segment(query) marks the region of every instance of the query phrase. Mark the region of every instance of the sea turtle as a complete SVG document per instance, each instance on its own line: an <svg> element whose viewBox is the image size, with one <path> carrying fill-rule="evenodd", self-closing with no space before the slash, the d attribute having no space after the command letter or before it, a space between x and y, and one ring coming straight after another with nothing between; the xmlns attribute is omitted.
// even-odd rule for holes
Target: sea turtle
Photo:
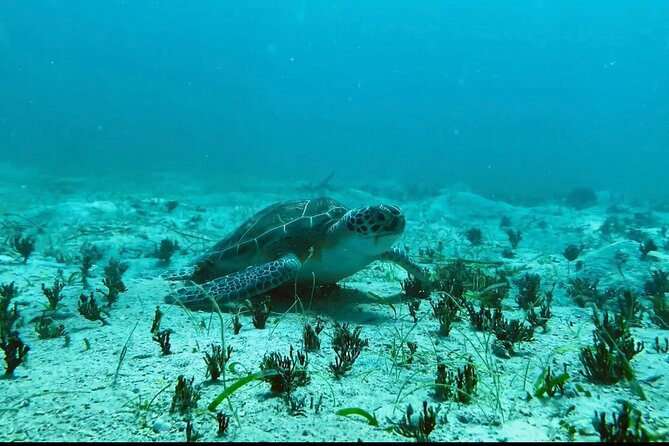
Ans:
<svg viewBox="0 0 669 446"><path fill-rule="evenodd" d="M268 206L243 223L235 232L217 243L190 266L162 275L166 280L185 280L191 282L165 298L167 303L179 302L191 308L209 304L208 293L220 303L234 299L243 299L263 293L285 284L312 285L334 284L341 279L351 275L377 260L393 261L427 284L428 280L421 268L409 258L404 250L391 245L403 234L406 222L399 206L386 204L349 209L331 197L313 198L281 202Z"/></svg>

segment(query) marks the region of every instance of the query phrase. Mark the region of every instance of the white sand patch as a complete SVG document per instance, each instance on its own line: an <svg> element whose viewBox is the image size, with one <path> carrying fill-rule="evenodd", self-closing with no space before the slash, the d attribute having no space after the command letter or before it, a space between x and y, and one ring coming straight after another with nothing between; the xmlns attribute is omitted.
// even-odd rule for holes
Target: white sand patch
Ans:
<svg viewBox="0 0 669 446"><path fill-rule="evenodd" d="M407 245L415 257L420 248L436 248L441 240L444 258L456 256L520 268L514 279L527 272L541 274L544 291L556 283L553 313L546 332L537 331L534 341L521 344L518 356L507 359L486 355L484 335L474 331L466 317L456 323L449 337L441 337L429 303L421 303L415 325L401 294L400 280L407 276L403 270L379 262L341 282L339 289L318 291L312 303L308 292L299 294L305 311L288 299L275 298L273 312L264 330L255 329L248 314L241 315L242 329L237 336L232 334L232 313L224 313L226 343L233 347L234 371L227 371L227 385L257 370L265 354L276 352L286 355L291 347L301 348L303 322L318 316L326 321L319 352L309 354L310 385L296 390L294 397L305 400L304 417L290 416L285 401L269 393L269 384L255 381L237 390L229 401L239 420L232 418L225 441L403 441L407 439L386 430L404 414L408 403L418 412L424 400L439 408L438 425L429 438L435 441L550 441L571 439L560 419L577 429L575 440L598 440L590 422L595 410L611 412L622 399L633 401L654 427L668 421L668 357L653 350L655 336L668 337L644 316L642 326L631 329L635 339L647 347L631 361L647 399L636 398L626 382L608 386L594 385L581 376L580 348L592 343L591 309L576 308L565 290L569 277L601 278L601 287L628 285L640 290L652 269L668 268L665 248L641 261L638 244L617 233L607 241L598 230L608 213L603 206L577 212L551 204L529 208L489 200L468 192L445 191L441 196L397 203L406 211L408 224L400 245ZM18 328L21 338L30 348L28 363L17 368L13 379L0 380L0 439L7 441L184 441L185 417L169 411L177 376L194 377L202 396L191 416L202 441L217 441L215 414L205 409L223 389L223 384L206 381L203 354L222 339L218 315L197 310L189 314L162 301L171 287L157 276L167 269L185 265L261 208L279 200L296 198L288 185L258 183L214 190L206 185L160 177L152 188L118 191L102 190L92 183L79 182L67 192L52 192L48 206L36 201L37 192L14 189L5 205L4 236L19 228L37 237L36 251L24 265L6 244L0 254L0 284L15 281L21 292L16 299L23 321ZM70 340L67 347L63 338L40 340L30 320L40 315L46 303L40 284L51 284L60 269L66 279L79 270L81 246L97 246L103 258L97 259L85 291L76 275L63 291L62 320ZM124 279L128 289L110 309L109 326L83 319L77 312L80 293L94 291L100 305L106 301L95 289L102 287L103 270L111 257L129 264ZM480 382L471 404L437 402L432 391L438 361L456 370L471 355L477 367ZM335 357L331 342L334 320L362 326L362 336L370 341L349 373L337 381L328 370ZM546 363L560 373L565 363L570 377L565 396L526 399ZM165 314L160 327L172 329L170 355L162 356L149 331L157 304ZM335 190L332 195L351 206L389 201L383 191ZM502 258L502 250L510 247L505 228L500 227L501 216L507 216L523 236L513 258ZM152 255L164 237L180 243L168 268ZM580 257L583 268L569 267L562 254L566 245L583 243L586 248ZM380 425L373 428L360 416L342 417L334 413L345 407L360 407L375 415ZM506 317L523 318L514 300L518 288L512 284L510 297L504 301ZM659 225L644 229L664 246L660 228L669 224L668 214L656 213ZM471 246L463 232L476 226L484 232L483 245ZM613 258L618 250L629 254L620 274ZM114 386L114 379L122 349L136 324ZM407 340L418 345L414 360L407 364ZM179 204L169 213L165 203L175 199ZM318 414L311 405L323 397ZM218 409L231 414L227 400ZM629 208L626 217L644 209Z"/></svg>

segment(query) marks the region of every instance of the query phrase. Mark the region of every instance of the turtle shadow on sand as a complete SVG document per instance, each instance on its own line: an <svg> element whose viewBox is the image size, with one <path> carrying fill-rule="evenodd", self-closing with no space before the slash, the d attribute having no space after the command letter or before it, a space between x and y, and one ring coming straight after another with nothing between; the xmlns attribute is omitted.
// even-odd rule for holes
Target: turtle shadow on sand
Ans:
<svg viewBox="0 0 669 446"><path fill-rule="evenodd" d="M247 300L251 302L259 302L267 296L271 298L272 312L273 316L279 316L285 313L301 313L311 317L319 316L339 321L348 322L355 325L369 324L387 317L392 317L392 310L379 308L379 303L363 291L353 288L343 288L337 285L320 286L315 289L305 288L297 290L298 301L295 300L296 290L292 287L283 287L269 292L262 296L256 296ZM222 312L230 314L236 313L239 307L245 305L245 301L230 301L220 306ZM213 311L211 305L204 305L197 308L204 311ZM387 296L389 302L395 304L397 295Z"/></svg>
<svg viewBox="0 0 669 446"><path fill-rule="evenodd" d="M298 290L298 294L304 308L304 312L308 314L328 317L334 320L352 323L356 325L373 323L392 315L392 311L387 306L388 312L383 308L379 308L379 303L365 292L354 287L341 287L337 285L322 287L314 292L312 298L310 289ZM288 311L295 302L292 295L278 296L276 300L277 304L274 308L277 312ZM387 296L390 302L395 300L393 296Z"/></svg>

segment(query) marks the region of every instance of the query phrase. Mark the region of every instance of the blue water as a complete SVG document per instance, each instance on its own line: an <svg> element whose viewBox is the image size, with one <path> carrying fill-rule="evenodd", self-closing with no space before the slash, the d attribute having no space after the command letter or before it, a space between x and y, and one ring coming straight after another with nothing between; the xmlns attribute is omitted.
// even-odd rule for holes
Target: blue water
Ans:
<svg viewBox="0 0 669 446"><path fill-rule="evenodd" d="M662 0L632 1L445 1L342 1L292 0L276 1L0 0L0 159L50 170L56 162L63 175L110 170L121 172L180 170L203 176L242 174L316 180L335 170L339 179L426 181L442 185L461 181L480 191L565 191L577 185L640 194L666 194L669 144L669 2Z"/></svg>

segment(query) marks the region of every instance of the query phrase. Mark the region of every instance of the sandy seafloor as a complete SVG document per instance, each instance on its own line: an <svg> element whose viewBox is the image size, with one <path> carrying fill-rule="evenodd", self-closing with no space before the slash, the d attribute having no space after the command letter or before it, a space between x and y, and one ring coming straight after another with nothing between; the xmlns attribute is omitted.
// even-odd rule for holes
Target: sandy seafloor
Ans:
<svg viewBox="0 0 669 446"><path fill-rule="evenodd" d="M183 309L162 302L171 286L157 276L167 269L151 256L162 238L177 240L182 249L173 256L169 269L186 264L261 208L275 202L309 195L289 183L261 181L209 183L192 178L163 175L132 182L110 179L36 177L13 166L3 166L0 178L0 206L4 238L19 227L28 235L40 228L35 252L24 265L5 243L0 252L0 284L15 281L19 288L20 336L30 348L27 364L18 367L13 378L0 380L0 441L184 441L184 416L168 413L177 376L194 377L202 395L191 417L203 441L407 441L389 430L389 420L399 420L409 402L417 410L425 399L434 407L440 404L439 423L429 439L437 441L506 441L599 440L591 421L595 411L613 411L626 399L643 412L645 425L661 433L669 420L669 355L654 351L654 339L668 337L644 313L642 327L632 328L633 337L647 347L631 361L647 399L641 401L626 382L608 386L591 384L580 373L579 348L592 343L592 310L575 306L565 291L568 275L601 278L600 287L629 285L641 290L652 269L669 268L661 227L669 225L669 207L655 208L643 229L661 248L642 262L637 244L622 235L607 239L598 231L612 202L608 193L599 193L600 205L577 212L554 199L530 206L518 206L477 196L460 187L446 188L432 196L408 193L401 185L362 188L334 184L329 194L350 207L386 202L399 204L407 215L407 228L399 244L408 246L411 254L442 241L444 257L502 261L509 266L528 266L526 271L541 274L543 291L557 281L548 331L537 330L534 341L520 344L520 355L507 359L494 357L494 372L499 374L498 389L476 350L482 351L483 334L475 332L466 318L456 324L449 337L438 335L439 326L427 301L420 306L418 324L414 324L401 295L400 279L407 277L403 270L378 262L340 283L340 289L316 293L310 313L297 312L290 299L276 299L266 330L255 330L248 315L243 315L241 333L232 335L230 313L224 313L226 343L233 346L232 361L240 364L227 374L228 383L257 370L264 355L274 351L287 355L290 345L301 348L303 318L321 316L326 322L320 353L309 354L310 384L294 393L307 398L306 417L291 417L283 400L270 394L268 383L256 381L241 388L218 409L237 412L224 438L216 437L216 420L206 407L223 389L222 383L208 383L202 353L220 341L220 321L215 313L194 311L191 318ZM65 288L60 314L72 343L65 347L63 338L39 340L30 320L39 316L46 303L40 284L51 284L60 268L66 277L79 269L81 246L89 242L105 254L92 270L91 289L100 287L104 267L112 256L129 264L124 279L128 289L110 309L109 325L88 321L76 312L82 285L77 281ZM438 360L457 368L470 353L474 358L481 382L470 404L440 403L431 395ZM362 326L362 336L370 341L347 376L335 381L327 367L335 359L330 337L334 320ZM525 399L547 362L560 371L564 362L570 375L565 396ZM166 313L160 327L172 329L172 354L164 357L150 333L156 304ZM501 252L510 245L499 223L502 214L511 218L513 228L522 228L523 236L514 259L502 259ZM570 273L562 252L568 243L585 243L584 270ZM413 341L419 346L412 364L390 354L398 339ZM650 212L650 203L625 199L619 203L620 219ZM372 427L359 417L341 417L334 413L343 407L359 407L375 414L380 426ZM503 308L507 317L523 318L514 300L518 288L513 285ZM483 229L484 245L472 248L462 233L473 226ZM622 276L616 268L612 255L619 249L630 255ZM120 352L137 322L116 382L113 386ZM368 292L386 297L398 313L369 296ZM317 415L308 404L322 395L322 407ZM164 204L171 199L180 203L170 214ZM561 420L578 431L570 437ZM496 392L501 398L501 411L495 410ZM575 392L577 382L590 392Z"/></svg>

